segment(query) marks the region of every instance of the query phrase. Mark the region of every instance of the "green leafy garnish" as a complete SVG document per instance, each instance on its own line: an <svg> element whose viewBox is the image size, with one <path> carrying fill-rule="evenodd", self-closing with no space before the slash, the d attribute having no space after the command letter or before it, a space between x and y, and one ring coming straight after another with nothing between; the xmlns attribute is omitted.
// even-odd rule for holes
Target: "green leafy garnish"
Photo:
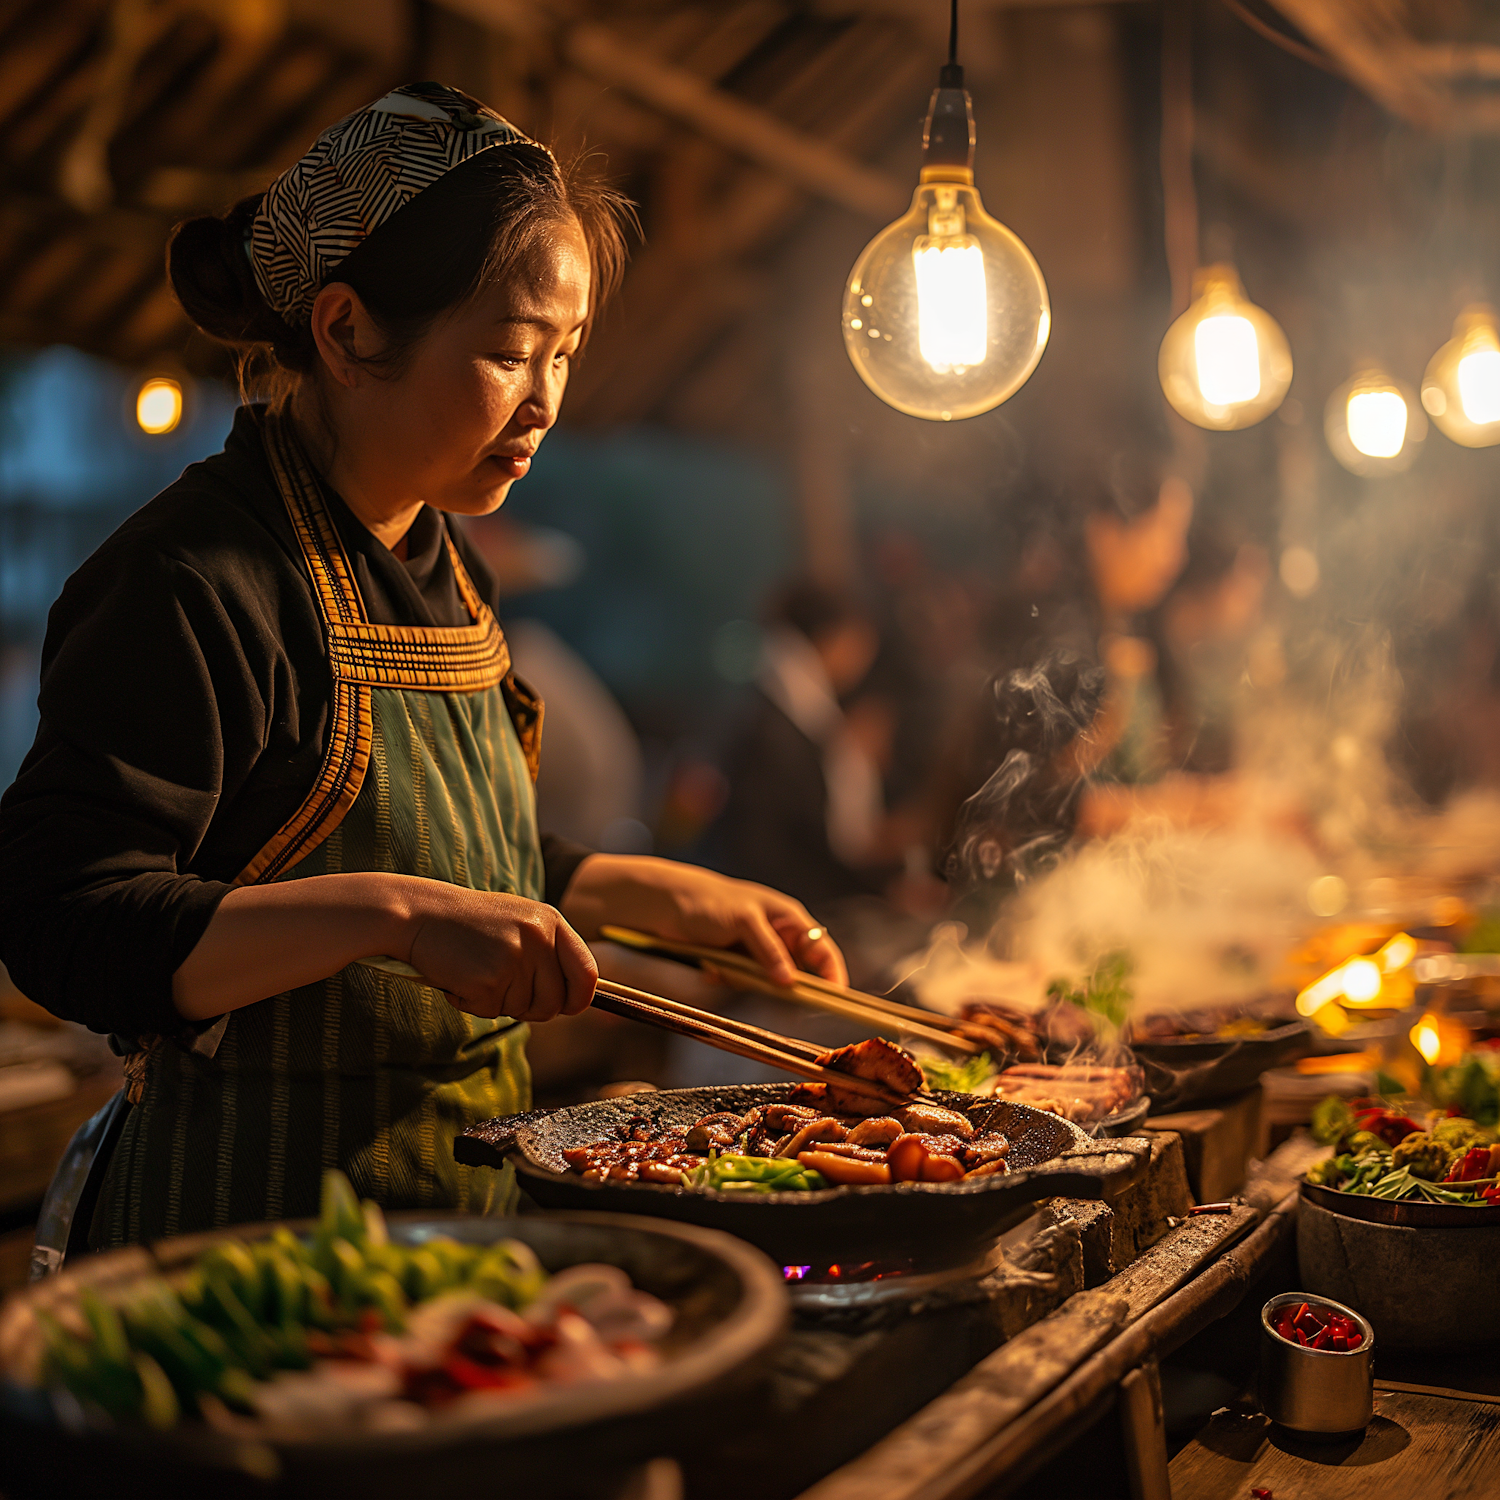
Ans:
<svg viewBox="0 0 1500 1500"><path fill-rule="evenodd" d="M919 1060L927 1087L962 1093L973 1093L998 1071L989 1053L985 1052L959 1061L925 1057Z"/></svg>
<svg viewBox="0 0 1500 1500"><path fill-rule="evenodd" d="M1133 960L1128 951L1122 949L1105 953L1099 957L1081 989L1062 978L1053 979L1046 988L1049 998L1075 1004L1101 1017L1117 1030L1123 1029L1134 997L1133 989L1129 982L1134 968Z"/></svg>

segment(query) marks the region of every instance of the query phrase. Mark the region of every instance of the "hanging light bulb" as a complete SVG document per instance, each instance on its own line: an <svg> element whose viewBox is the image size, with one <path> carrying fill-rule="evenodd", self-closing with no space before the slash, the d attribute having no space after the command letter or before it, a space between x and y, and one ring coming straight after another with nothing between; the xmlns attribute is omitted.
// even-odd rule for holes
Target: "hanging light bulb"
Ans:
<svg viewBox="0 0 1500 1500"><path fill-rule="evenodd" d="M1456 319L1451 340L1435 353L1424 374L1421 392L1422 404L1444 435L1466 447L1486 447L1500 442L1500 337L1493 308L1483 304L1471 304Z"/></svg>
<svg viewBox="0 0 1500 1500"><path fill-rule="evenodd" d="M1256 424L1280 406L1292 379L1292 361L1284 332L1270 315L1246 299L1238 276L1231 266L1220 264L1200 269L1195 277L1193 302L1168 329L1159 352L1159 377L1167 399L1178 413L1196 425L1215 430L1234 430Z"/></svg>
<svg viewBox="0 0 1500 1500"><path fill-rule="evenodd" d="M1333 454L1348 471L1364 477L1378 477L1408 469L1426 433L1427 423L1411 389L1377 365L1368 364L1330 396L1325 412L1325 434Z"/></svg>
<svg viewBox="0 0 1500 1500"><path fill-rule="evenodd" d="M932 98L924 132L924 163L909 211L868 243L849 275L844 298L843 331L847 353L860 376L879 398L902 413L944 422L978 415L1004 402L1026 381L1040 359L1050 332L1050 306L1043 276L1025 243L986 212L973 180L974 125L972 103L950 45L950 58Z"/></svg>

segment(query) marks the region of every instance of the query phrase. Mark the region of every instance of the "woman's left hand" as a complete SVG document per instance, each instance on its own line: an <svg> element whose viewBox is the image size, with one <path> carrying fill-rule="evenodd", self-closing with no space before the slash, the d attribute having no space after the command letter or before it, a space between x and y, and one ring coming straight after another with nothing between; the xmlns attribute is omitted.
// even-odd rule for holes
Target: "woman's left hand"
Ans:
<svg viewBox="0 0 1500 1500"><path fill-rule="evenodd" d="M849 981L841 950L798 901L764 886L729 878L695 866L651 857L595 854L580 864L562 900L561 910L573 928L587 940L597 939L604 925L628 927L678 941L725 948L740 946L758 960L778 984L791 985L801 969L842 985Z"/></svg>

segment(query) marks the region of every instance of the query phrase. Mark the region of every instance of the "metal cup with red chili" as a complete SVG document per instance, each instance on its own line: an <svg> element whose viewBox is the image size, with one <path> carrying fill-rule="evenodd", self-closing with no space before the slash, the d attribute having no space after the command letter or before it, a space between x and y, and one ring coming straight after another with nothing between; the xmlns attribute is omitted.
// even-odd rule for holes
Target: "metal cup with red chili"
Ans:
<svg viewBox="0 0 1500 1500"><path fill-rule="evenodd" d="M1290 1343L1317 1350L1326 1349L1342 1352L1357 1349L1364 1343L1364 1336L1354 1319L1323 1304L1305 1301L1298 1304L1286 1303L1270 1318L1270 1325L1276 1334Z"/></svg>

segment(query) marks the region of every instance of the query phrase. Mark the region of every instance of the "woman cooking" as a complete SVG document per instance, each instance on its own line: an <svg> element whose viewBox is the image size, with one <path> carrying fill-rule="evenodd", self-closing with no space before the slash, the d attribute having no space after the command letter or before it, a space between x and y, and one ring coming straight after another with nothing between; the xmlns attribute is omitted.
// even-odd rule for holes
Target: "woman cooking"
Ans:
<svg viewBox="0 0 1500 1500"><path fill-rule="evenodd" d="M490 1211L502 1205L503 1179L455 1163L451 1140L471 1122L529 1107L525 1025L586 1009L597 973L586 941L609 921L701 943L742 945L787 981L796 966L842 981L842 957L799 903L767 889L658 859L597 855L538 835L533 806L543 707L515 677L493 612L493 584L452 517L494 512L555 421L570 369L623 265L624 200L560 167L549 152L465 94L427 83L400 89L333 126L262 195L178 228L168 256L173 289L201 330L269 363L269 403L241 407L223 453L195 466L112 535L68 582L48 622L36 743L0 807L0 953L21 989L56 1013L118 1038L133 1104L107 1168L90 1237L96 1247L315 1211L322 1169L334 1165L383 1206ZM426 984L359 963L380 955L414 967Z"/></svg>

